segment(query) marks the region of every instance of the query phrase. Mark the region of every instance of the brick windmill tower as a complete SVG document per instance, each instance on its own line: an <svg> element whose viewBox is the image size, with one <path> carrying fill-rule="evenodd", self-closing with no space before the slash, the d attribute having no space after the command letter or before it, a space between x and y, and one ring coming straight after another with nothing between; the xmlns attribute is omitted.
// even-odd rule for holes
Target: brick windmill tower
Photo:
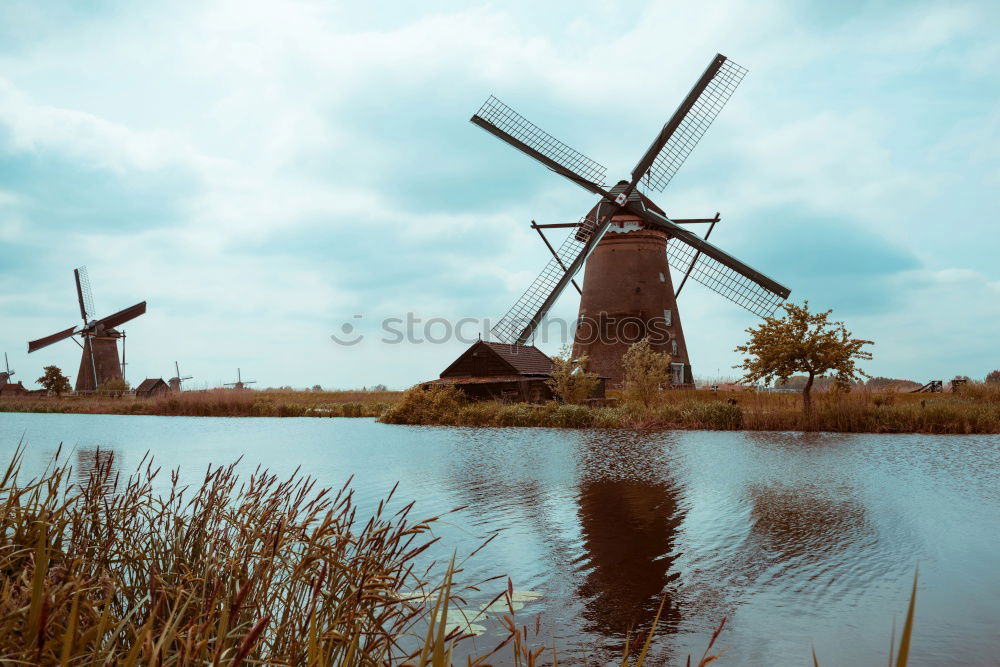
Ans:
<svg viewBox="0 0 1000 667"><path fill-rule="evenodd" d="M675 386L693 385L693 377L676 300L689 277L762 317L770 316L791 291L706 240L720 218L672 219L639 189L663 191L740 83L747 71L718 53L631 172L631 178L605 187L606 168L551 136L494 97L490 97L470 121L601 198L578 223L531 226L539 232L553 256L541 273L491 331L496 340L514 345L526 344L564 289L572 283L581 294L580 315L574 341L574 356L589 355L591 370L609 378L612 387L623 380L621 357L631 344L648 337L654 348L672 354L672 381ZM541 230L556 227L572 228L565 240L555 249ZM710 224L703 238L685 227L694 223ZM572 279L585 264L584 283L582 290ZM675 288L671 273L671 266L680 278Z"/></svg>
<svg viewBox="0 0 1000 667"><path fill-rule="evenodd" d="M119 339L124 339L124 333L116 328L146 312L146 301L141 302L103 318L94 319L95 310L86 266L74 270L78 299L83 325L68 328L62 331L28 343L28 352L31 353L59 341L79 335L84 342L78 343L83 351L75 385L76 392L97 390L107 380L123 378L123 365L119 356L117 344Z"/></svg>

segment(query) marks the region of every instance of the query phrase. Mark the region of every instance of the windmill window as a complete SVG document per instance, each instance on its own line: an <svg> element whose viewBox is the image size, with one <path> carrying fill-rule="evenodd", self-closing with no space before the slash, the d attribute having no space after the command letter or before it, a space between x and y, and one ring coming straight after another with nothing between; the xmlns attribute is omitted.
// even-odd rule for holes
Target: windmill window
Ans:
<svg viewBox="0 0 1000 667"><path fill-rule="evenodd" d="M668 309L664 309L663 313L664 317L664 321L666 326L672 326L672 311Z"/></svg>
<svg viewBox="0 0 1000 667"><path fill-rule="evenodd" d="M659 275L659 279L661 283L665 282L665 278L664 273L660 272Z"/></svg>
<svg viewBox="0 0 1000 667"><path fill-rule="evenodd" d="M679 385L684 384L684 363L672 363L671 366L672 383L675 385Z"/></svg>
<svg viewBox="0 0 1000 667"><path fill-rule="evenodd" d="M678 354L678 348L676 339L672 340L671 341L671 354L675 356Z"/></svg>

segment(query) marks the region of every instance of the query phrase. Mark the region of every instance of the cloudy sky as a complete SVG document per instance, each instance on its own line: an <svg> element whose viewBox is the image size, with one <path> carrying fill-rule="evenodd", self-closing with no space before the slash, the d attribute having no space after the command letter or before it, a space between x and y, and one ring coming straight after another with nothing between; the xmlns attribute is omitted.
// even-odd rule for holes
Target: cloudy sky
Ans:
<svg viewBox="0 0 1000 667"><path fill-rule="evenodd" d="M546 262L546 251L527 224L576 221L593 203L591 196L468 123L469 116L493 93L557 137L608 166L610 178L624 176L716 51L751 70L739 90L658 202L675 218L723 214L712 240L792 288L792 299L831 309L858 335L877 341L869 373L923 380L983 374L1000 366L1000 264L998 258L1000 7L996 2L656 2L620 4L608 2L383 3L199 1L154 3L6 0L0 7L0 342L21 379L32 380L51 362L76 375L80 351L68 340L27 356L26 342L74 324L79 320L71 269L87 264L101 315L147 299L149 313L126 325L129 380L172 375L175 359L199 387L230 381L239 367L262 386L401 387L435 376L466 343L384 343L382 319L413 317L415 339L444 337L444 324L423 328L428 319L498 318ZM685 288L680 306L696 376L728 375L754 317L695 283ZM346 321L365 338L353 347L333 343ZM572 319L579 301L569 291L554 315ZM466 324L462 333L474 339L479 327Z"/></svg>

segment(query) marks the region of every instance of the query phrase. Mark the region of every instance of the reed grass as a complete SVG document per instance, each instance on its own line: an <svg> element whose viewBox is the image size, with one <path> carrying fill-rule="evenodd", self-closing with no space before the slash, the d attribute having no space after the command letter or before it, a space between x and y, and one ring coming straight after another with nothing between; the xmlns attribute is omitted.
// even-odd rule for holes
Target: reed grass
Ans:
<svg viewBox="0 0 1000 667"><path fill-rule="evenodd" d="M463 572L454 555L435 586L431 582L433 564L418 568L418 559L436 540L429 530L440 517L411 520L412 503L391 514L392 490L369 519L359 519L349 483L338 490L318 489L314 480L295 473L283 480L260 468L243 480L232 465L209 468L199 485L182 486L178 471L170 472L166 492L153 492L161 470L145 456L134 474L121 478L111 454L97 452L92 470L82 473L56 459L40 477L21 481L22 446L18 446L0 481L0 664L61 665L83 664L150 665L187 664L370 665L400 664L424 667L452 665L456 645L472 637L449 618L448 610L478 586L460 586L455 577ZM559 663L556 651L538 643L540 620L533 635L516 619L512 581L488 606L503 599L508 610L499 620L507 635L489 652L466 660L467 665L488 665L491 658L523 667ZM655 620L635 664L643 666L656 626Z"/></svg>
<svg viewBox="0 0 1000 667"><path fill-rule="evenodd" d="M437 518L411 520L412 503L391 514L384 500L372 517L360 521L348 485L338 490L317 489L314 480L295 474L283 480L261 468L242 481L232 466L210 468L199 485L186 489L171 472L168 492L157 494L152 488L161 471L148 459L129 478L119 478L108 455L99 456L96 466L77 483L70 467L56 463L37 479L19 481L22 450L19 446L0 484L0 664L242 664L248 662L295 665L398 665L421 655L423 627L428 621L427 595L456 596L451 579L457 568L447 570L447 587L428 585L427 571L416 568L417 559L435 540L429 532ZM460 638L455 631L446 634L448 645Z"/></svg>
<svg viewBox="0 0 1000 667"><path fill-rule="evenodd" d="M0 412L86 413L179 416L267 417L378 417L401 397L402 392L355 391L325 392L278 390L252 391L248 390L218 389L163 394L152 398L92 396L87 395L58 397L20 396L0 398Z"/></svg>
<svg viewBox="0 0 1000 667"><path fill-rule="evenodd" d="M551 403L534 405L493 401L468 402L454 386L436 386L410 389L381 416L385 423L502 427L507 426L577 428L673 429L965 434L1000 433L1000 386L970 383L957 393L935 394L916 394L856 389L848 393L826 392L815 395L813 409L808 415L802 409L801 397L796 394L686 390L665 391L649 406L629 402L607 407L592 407Z"/></svg>

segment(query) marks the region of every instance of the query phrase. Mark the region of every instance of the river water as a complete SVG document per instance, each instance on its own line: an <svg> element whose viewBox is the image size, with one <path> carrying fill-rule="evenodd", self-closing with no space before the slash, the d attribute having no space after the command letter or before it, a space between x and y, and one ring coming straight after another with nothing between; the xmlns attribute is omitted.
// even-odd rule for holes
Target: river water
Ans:
<svg viewBox="0 0 1000 667"><path fill-rule="evenodd" d="M605 664L619 654L628 628L650 623L664 591L670 604L654 644L657 664L682 664L690 652L696 661L721 618L728 618L718 645L728 649L719 665L809 665L813 646L823 665L885 664L894 622L901 627L916 567L920 571L912 665L1000 665L1000 436L863 435L718 432L633 432L390 426L365 419L243 419L86 415L0 414L0 452L7 456L24 438L27 473L42 470L60 442L71 449L70 460L85 466L98 447L114 452L122 471L130 471L148 450L165 469L180 465L183 478L195 482L209 463L224 464L242 456L244 472L262 464L280 475L300 466L324 485L340 486L351 474L363 515L398 481L397 504L416 501L415 515L430 516L466 505L436 527L435 556L447 560L454 549L467 554L496 532L498 537L465 563L465 582L508 574L517 590L532 592L517 617L532 629L539 614L543 644L556 644L561 664ZM488 614L480 618L479 649L492 647L501 633L499 623ZM506 584L494 581L468 603L471 610L493 597Z"/></svg>

